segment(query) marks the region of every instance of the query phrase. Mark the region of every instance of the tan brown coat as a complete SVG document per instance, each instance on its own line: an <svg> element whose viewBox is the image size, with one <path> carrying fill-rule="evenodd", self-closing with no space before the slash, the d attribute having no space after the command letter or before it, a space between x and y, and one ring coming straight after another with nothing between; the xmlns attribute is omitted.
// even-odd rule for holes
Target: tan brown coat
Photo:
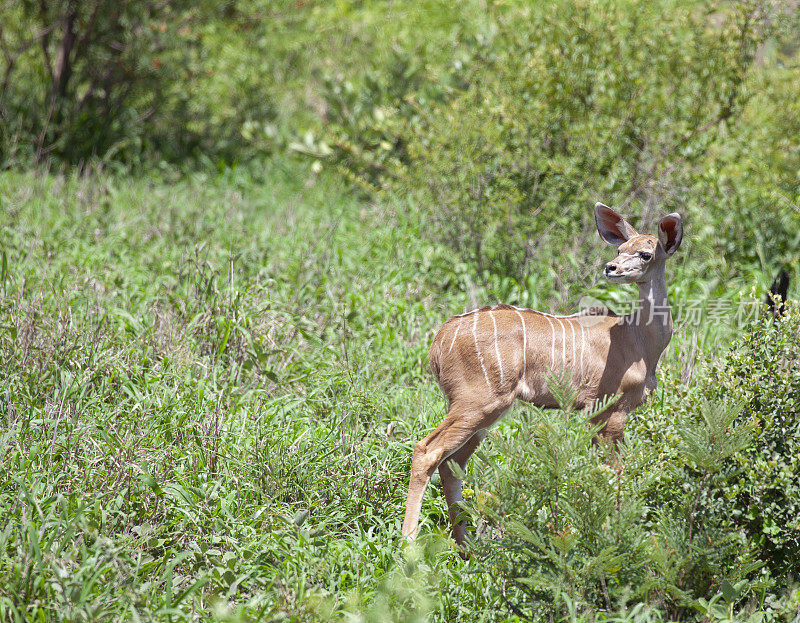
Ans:
<svg viewBox="0 0 800 623"><path fill-rule="evenodd" d="M584 408L607 396L619 396L615 403L596 419L604 424L601 434L613 442L621 437L628 414L643 402L656 386L656 365L672 334L672 322L666 292L665 261L681 246L682 226L679 214L668 214L659 224L659 236L640 235L620 215L600 203L595 208L598 231L605 241L618 246L618 257L605 266L604 275L611 281L638 284L641 304L634 314L624 316L583 313L567 316L556 316L533 310L504 305L489 306L451 318L437 332L429 353L431 368L450 406L445 420L415 446L403 530L405 537L415 538L424 491L435 469L439 469L456 541L463 542L465 529L457 520L462 485L448 465L450 459L463 468L491 425L518 399L548 408L557 406L547 382L548 374L567 369L578 392L574 407Z"/></svg>

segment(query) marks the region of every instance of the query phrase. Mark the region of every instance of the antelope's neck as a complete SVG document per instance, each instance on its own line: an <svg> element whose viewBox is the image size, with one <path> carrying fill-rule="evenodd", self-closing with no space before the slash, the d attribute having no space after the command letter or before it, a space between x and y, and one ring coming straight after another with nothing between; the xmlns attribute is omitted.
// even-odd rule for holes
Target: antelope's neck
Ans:
<svg viewBox="0 0 800 623"><path fill-rule="evenodd" d="M671 312L668 299L665 272L665 267L663 264L650 281L639 284L639 303L638 316L634 317L635 323L642 336L645 347L646 357L649 369L654 370L659 358L671 339L673 326Z"/></svg>

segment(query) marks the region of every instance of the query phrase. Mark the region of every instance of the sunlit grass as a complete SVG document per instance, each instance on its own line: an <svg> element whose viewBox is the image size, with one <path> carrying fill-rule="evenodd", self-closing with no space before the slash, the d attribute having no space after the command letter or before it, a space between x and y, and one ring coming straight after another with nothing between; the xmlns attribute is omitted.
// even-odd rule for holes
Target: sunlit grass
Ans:
<svg viewBox="0 0 800 623"><path fill-rule="evenodd" d="M491 574L446 545L447 517L436 487L425 500L423 530L434 544L410 567L399 537L411 447L443 417L445 405L427 370L427 349L433 332L447 316L479 302L505 298L504 287L466 285L444 251L419 234L425 223L408 205L371 205L351 196L339 182L294 163L275 161L257 176L242 170L174 178L4 173L0 178L3 272L0 356L0 613L7 620L127 618L178 620L232 616L255 621L286 615L302 620L362 611L378 618L385 603L449 619L465 611L492 621ZM661 368L669 384L690 373L707 341L729 333L688 329L677 337ZM651 419L672 400L662 391L645 410ZM518 426L513 411L494 434L506 437ZM448 586L432 601L418 601L442 582ZM632 434L648 435L648 425L634 424Z"/></svg>

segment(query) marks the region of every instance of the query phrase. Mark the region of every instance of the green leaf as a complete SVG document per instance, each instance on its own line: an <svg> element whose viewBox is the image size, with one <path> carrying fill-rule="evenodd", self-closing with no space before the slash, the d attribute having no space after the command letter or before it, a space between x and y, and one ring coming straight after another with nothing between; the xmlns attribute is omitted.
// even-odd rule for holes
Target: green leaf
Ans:
<svg viewBox="0 0 800 623"><path fill-rule="evenodd" d="M298 511L294 516L293 521L295 526L300 527L305 523L310 513L310 509L306 509Z"/></svg>
<svg viewBox="0 0 800 623"><path fill-rule="evenodd" d="M732 603L736 602L739 598L740 594L732 584L726 579L721 582L720 589L724 598L727 602Z"/></svg>

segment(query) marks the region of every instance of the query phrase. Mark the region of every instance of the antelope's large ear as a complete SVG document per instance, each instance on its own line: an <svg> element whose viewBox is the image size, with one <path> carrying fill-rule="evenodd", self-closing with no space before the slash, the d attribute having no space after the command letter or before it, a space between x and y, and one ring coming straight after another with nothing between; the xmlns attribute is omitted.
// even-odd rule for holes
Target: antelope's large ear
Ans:
<svg viewBox="0 0 800 623"><path fill-rule="evenodd" d="M619 246L634 236L638 235L636 231L625 219L612 209L601 203L595 204L595 218L598 231L602 239L609 244Z"/></svg>
<svg viewBox="0 0 800 623"><path fill-rule="evenodd" d="M683 232L682 217L677 213L671 213L661 219L658 226L658 234L659 242L669 257L681 246Z"/></svg>

